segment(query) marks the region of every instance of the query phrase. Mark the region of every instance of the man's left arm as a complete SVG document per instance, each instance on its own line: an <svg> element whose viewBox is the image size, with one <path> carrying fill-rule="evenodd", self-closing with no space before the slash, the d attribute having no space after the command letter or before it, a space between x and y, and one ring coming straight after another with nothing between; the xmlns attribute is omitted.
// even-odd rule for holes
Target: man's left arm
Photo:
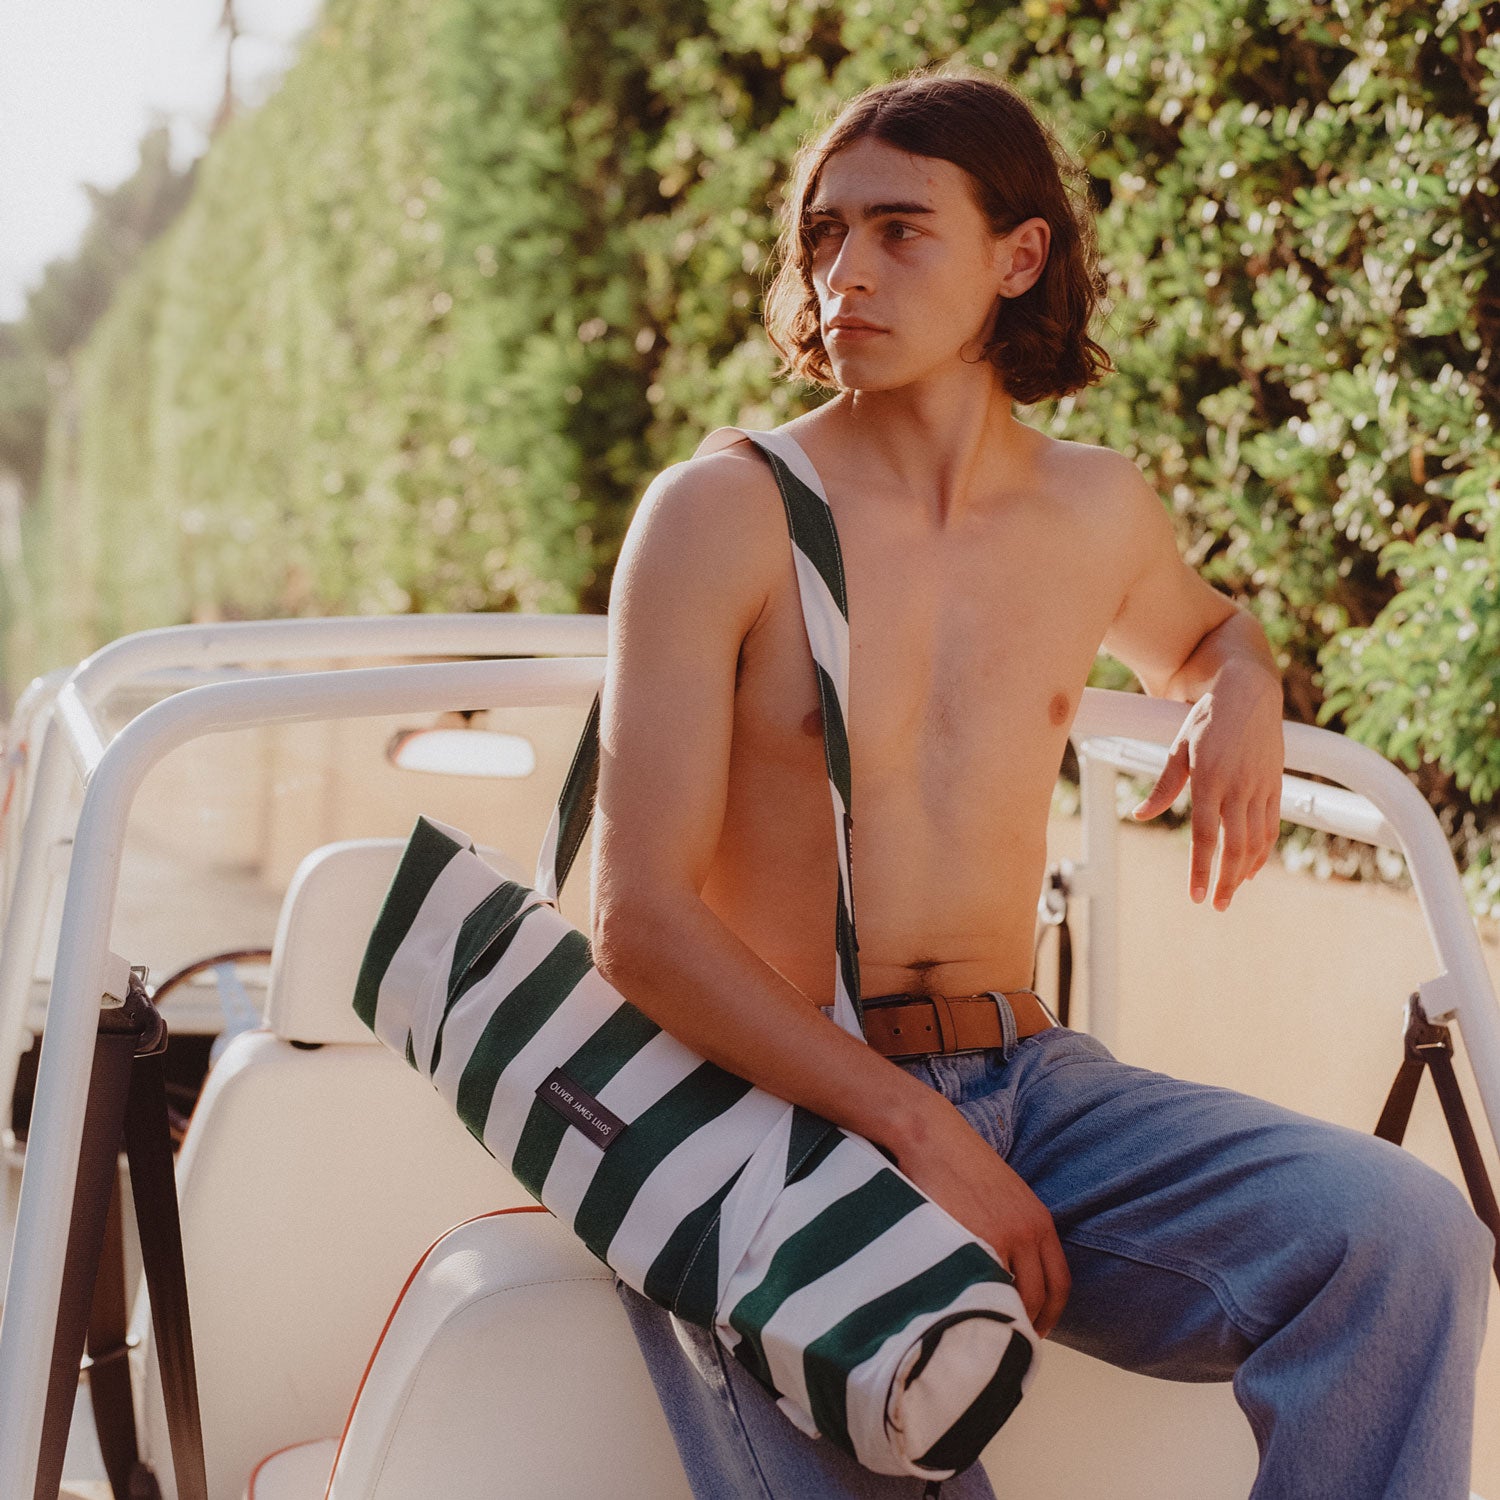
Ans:
<svg viewBox="0 0 1500 1500"><path fill-rule="evenodd" d="M1167 510L1136 466L1119 455L1112 455L1125 509L1130 583L1102 647L1134 671L1150 696L1171 698L1191 705L1160 778L1132 814L1140 821L1160 815L1190 781L1192 793L1191 896L1196 903L1206 897L1215 850L1223 838L1213 896L1215 909L1226 910L1237 887L1261 868L1273 849L1280 824L1279 807L1284 758L1281 678L1260 623L1205 582L1180 556Z"/></svg>

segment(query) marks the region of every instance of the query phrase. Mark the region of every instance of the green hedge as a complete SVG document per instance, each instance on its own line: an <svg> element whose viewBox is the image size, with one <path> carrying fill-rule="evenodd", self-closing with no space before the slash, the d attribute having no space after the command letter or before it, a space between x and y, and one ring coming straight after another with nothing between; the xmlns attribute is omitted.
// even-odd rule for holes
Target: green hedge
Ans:
<svg viewBox="0 0 1500 1500"><path fill-rule="evenodd" d="M1410 766L1466 851L1479 907L1500 909L1493 798L1500 787L1500 640L1496 342L1500 329L1499 209L1491 142L1500 131L1500 5L1284 0L899 0L332 0L279 93L214 144L185 213L117 298L80 363L77 439L55 442L48 489L36 554L83 528L98 541L68 557L94 635L198 615L462 608L600 608L629 510L651 474L720 422L775 423L819 398L778 381L757 317L778 195L796 141L850 91L913 67L954 57L1008 76L1035 101L1094 174L1114 304L1100 336L1120 367L1102 386L1028 416L1051 431L1134 455L1172 508L1189 558L1262 618L1284 663L1291 714L1343 728Z"/></svg>

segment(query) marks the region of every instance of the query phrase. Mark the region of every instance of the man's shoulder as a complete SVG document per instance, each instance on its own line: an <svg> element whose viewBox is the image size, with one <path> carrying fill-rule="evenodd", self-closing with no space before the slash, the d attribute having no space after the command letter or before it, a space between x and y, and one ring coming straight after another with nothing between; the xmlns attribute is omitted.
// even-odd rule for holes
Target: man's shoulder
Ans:
<svg viewBox="0 0 1500 1500"><path fill-rule="evenodd" d="M690 530L709 525L721 534L724 528L761 528L768 516L774 519L781 517L780 495L770 468L747 439L706 451L661 470L647 489L640 508L656 525L664 521Z"/></svg>
<svg viewBox="0 0 1500 1500"><path fill-rule="evenodd" d="M1129 502L1139 500L1143 494L1154 496L1154 491L1138 463L1128 455L1106 446L1053 437L1043 433L1037 433L1041 462L1060 476L1074 483L1085 481L1097 492Z"/></svg>
<svg viewBox="0 0 1500 1500"><path fill-rule="evenodd" d="M1113 448L1041 435L1037 471L1044 476L1043 487L1058 502L1077 508L1079 521L1094 529L1102 526L1120 542L1171 529L1162 500L1135 459Z"/></svg>
<svg viewBox="0 0 1500 1500"><path fill-rule="evenodd" d="M743 572L759 563L785 562L786 526L778 489L769 467L747 440L699 454L665 468L652 480L631 522L625 547L632 552L645 552L686 567L706 566Z"/></svg>

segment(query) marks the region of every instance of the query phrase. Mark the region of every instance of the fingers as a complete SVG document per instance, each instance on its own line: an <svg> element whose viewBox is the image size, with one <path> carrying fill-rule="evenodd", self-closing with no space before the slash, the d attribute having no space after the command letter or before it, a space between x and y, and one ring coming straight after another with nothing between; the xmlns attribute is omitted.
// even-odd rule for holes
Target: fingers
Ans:
<svg viewBox="0 0 1500 1500"><path fill-rule="evenodd" d="M1044 1230L1036 1239L1028 1238L1012 1243L1008 1257L1004 1257L1029 1318L1040 1337L1049 1336L1063 1312L1071 1287L1070 1273L1060 1241L1049 1218Z"/></svg>
<svg viewBox="0 0 1500 1500"><path fill-rule="evenodd" d="M1047 1278L1039 1248L1036 1242L1028 1239L1012 1245L1008 1261L1008 1266L1028 1317L1034 1326L1041 1332L1038 1322L1047 1304L1048 1296Z"/></svg>
<svg viewBox="0 0 1500 1500"><path fill-rule="evenodd" d="M1220 911L1227 909L1233 894L1245 876L1249 862L1249 833L1246 809L1237 803L1227 802L1220 807L1220 820L1223 834L1213 900L1215 908Z"/></svg>
<svg viewBox="0 0 1500 1500"><path fill-rule="evenodd" d="M1263 817L1262 826L1264 841L1261 852L1251 872L1252 876L1258 873L1268 860L1275 848L1280 829L1280 786L1279 781L1276 789L1268 796L1262 810Z"/></svg>
<svg viewBox="0 0 1500 1500"><path fill-rule="evenodd" d="M1280 826L1280 785L1273 794L1246 803L1242 809L1237 803L1226 801L1220 804L1218 820L1223 830L1214 898L1215 909L1226 910L1238 886L1259 872L1274 850Z"/></svg>
<svg viewBox="0 0 1500 1500"><path fill-rule="evenodd" d="M1219 803L1201 789L1193 800L1191 817L1192 847L1190 866L1190 895L1195 904L1201 902L1207 894L1211 869L1218 842L1219 822Z"/></svg>
<svg viewBox="0 0 1500 1500"><path fill-rule="evenodd" d="M1187 781L1189 773L1189 747L1185 740L1173 747L1166 765L1145 799L1132 810L1132 817L1143 821L1157 816L1171 806Z"/></svg>
<svg viewBox="0 0 1500 1500"><path fill-rule="evenodd" d="M1055 1230L1043 1240L1041 1247L1041 1261L1046 1280L1047 1295L1039 1314L1031 1320L1039 1335L1044 1338L1050 1336L1063 1312L1071 1287L1071 1276L1059 1238Z"/></svg>

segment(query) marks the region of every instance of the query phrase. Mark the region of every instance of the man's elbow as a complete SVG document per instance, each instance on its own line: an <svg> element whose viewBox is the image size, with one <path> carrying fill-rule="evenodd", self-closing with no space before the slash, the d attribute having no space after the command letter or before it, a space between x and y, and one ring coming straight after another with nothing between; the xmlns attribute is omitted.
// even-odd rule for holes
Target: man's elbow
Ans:
<svg viewBox="0 0 1500 1500"><path fill-rule="evenodd" d="M608 982L624 994L639 986L642 975L651 971L651 955L664 953L670 924L663 911L661 902L639 893L631 894L601 894L596 896L592 913L590 939L594 966Z"/></svg>
<svg viewBox="0 0 1500 1500"><path fill-rule="evenodd" d="M591 919L590 944L595 967L604 978L617 986L621 977L628 973L631 960L631 938L632 928L627 901L596 896Z"/></svg>
<svg viewBox="0 0 1500 1500"><path fill-rule="evenodd" d="M1260 690L1281 692L1281 675L1264 629L1252 613L1237 604L1223 620L1205 632L1184 662L1157 688L1143 680L1149 694L1192 704L1208 688L1236 679L1256 682Z"/></svg>

